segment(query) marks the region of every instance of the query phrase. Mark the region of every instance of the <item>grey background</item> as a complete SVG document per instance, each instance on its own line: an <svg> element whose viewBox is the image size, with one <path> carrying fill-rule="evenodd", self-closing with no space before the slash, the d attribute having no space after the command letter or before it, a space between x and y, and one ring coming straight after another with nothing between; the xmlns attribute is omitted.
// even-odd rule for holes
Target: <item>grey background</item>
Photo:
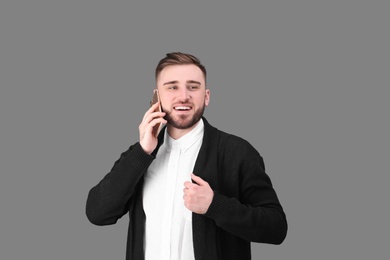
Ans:
<svg viewBox="0 0 390 260"><path fill-rule="evenodd" d="M146 109L154 86L154 69L158 60L171 51L189 52L199 57L209 71L208 83L211 90L211 102L205 114L209 121L220 129L236 134L250 141L264 157L267 171L272 180L287 214L289 225L288 236L282 245L253 244L253 259L294 259L298 260L327 259L387 259L389 252L390 226L389 222L389 77L390 73L389 50L389 1L302 1L148 1L50 0L6 0L0 2L0 210L0 258L6 260L34 259L124 259L127 227L127 215L114 226L98 227L89 223L84 212L87 193L109 170L122 151L138 140L138 125Z"/></svg>

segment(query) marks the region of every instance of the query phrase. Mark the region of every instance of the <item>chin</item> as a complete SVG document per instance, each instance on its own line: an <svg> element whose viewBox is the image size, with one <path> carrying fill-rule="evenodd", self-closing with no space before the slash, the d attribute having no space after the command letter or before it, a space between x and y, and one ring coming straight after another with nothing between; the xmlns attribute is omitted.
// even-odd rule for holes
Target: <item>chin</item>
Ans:
<svg viewBox="0 0 390 260"><path fill-rule="evenodd" d="M169 125L175 128L180 129L188 129L194 126L200 119L199 117L193 117L193 116L189 118L188 117L184 118L178 117L179 118L175 118L167 117L166 120L167 120Z"/></svg>
<svg viewBox="0 0 390 260"><path fill-rule="evenodd" d="M179 129L188 129L194 126L199 120L175 120L175 121L171 123L171 127L172 126Z"/></svg>

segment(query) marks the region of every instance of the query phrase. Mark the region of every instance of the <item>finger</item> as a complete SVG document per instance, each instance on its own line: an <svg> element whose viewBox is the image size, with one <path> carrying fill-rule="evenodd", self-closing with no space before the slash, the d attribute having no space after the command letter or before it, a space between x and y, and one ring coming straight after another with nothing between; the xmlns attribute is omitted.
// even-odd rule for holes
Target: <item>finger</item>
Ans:
<svg viewBox="0 0 390 260"><path fill-rule="evenodd" d="M194 183L188 181L187 180L184 184L185 189L188 189L192 187L193 185L194 187Z"/></svg>
<svg viewBox="0 0 390 260"><path fill-rule="evenodd" d="M198 176L196 176L196 175L192 173L191 176L191 177L194 182L200 186L203 186L208 184L208 183Z"/></svg>
<svg viewBox="0 0 390 260"><path fill-rule="evenodd" d="M141 125L142 125L145 127L149 126L149 127L153 128L152 127L159 123L165 124L168 122L164 119L165 113L163 112L154 112L150 114L145 118L144 117L143 121Z"/></svg>
<svg viewBox="0 0 390 260"><path fill-rule="evenodd" d="M149 122L149 126L153 127L152 128L156 125L160 123L165 124L168 122L162 117L156 117L154 118Z"/></svg>
<svg viewBox="0 0 390 260"><path fill-rule="evenodd" d="M188 194L190 192L190 188L192 187L187 186L189 187L184 187L183 192L184 194Z"/></svg>
<svg viewBox="0 0 390 260"><path fill-rule="evenodd" d="M143 123L147 124L151 123L154 119L161 118L165 118L163 117L167 114L164 112L152 112L152 113L145 115L145 117L143 119Z"/></svg>
<svg viewBox="0 0 390 260"><path fill-rule="evenodd" d="M151 120L149 123L148 121L144 121L139 125L139 129L140 133L150 132L151 133L153 129L154 126L160 123L165 124L168 122L162 117L157 117L155 118L151 118Z"/></svg>
<svg viewBox="0 0 390 260"><path fill-rule="evenodd" d="M149 115L155 111L156 107L155 108L156 104L152 104L154 105L150 106L148 110L144 113L143 120L145 120Z"/></svg>
<svg viewBox="0 0 390 260"><path fill-rule="evenodd" d="M158 102L156 103L151 106L150 107L145 113L143 119L145 119L151 114L154 112L159 112L158 108L160 104L160 102Z"/></svg>

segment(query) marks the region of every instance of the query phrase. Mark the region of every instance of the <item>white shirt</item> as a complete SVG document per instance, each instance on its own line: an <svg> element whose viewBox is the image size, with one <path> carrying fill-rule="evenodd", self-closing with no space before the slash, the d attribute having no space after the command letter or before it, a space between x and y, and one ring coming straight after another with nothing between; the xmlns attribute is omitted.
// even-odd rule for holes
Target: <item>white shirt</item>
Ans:
<svg viewBox="0 0 390 260"><path fill-rule="evenodd" d="M143 205L146 217L145 230L145 260L189 260L194 259L194 255L192 235L192 212L185 207L183 197L184 181L191 181L191 175L202 143L204 126L203 121L200 120L196 127L187 134L176 140L172 139L165 129L164 142L157 153L156 158L149 167L145 176L143 191Z"/></svg>

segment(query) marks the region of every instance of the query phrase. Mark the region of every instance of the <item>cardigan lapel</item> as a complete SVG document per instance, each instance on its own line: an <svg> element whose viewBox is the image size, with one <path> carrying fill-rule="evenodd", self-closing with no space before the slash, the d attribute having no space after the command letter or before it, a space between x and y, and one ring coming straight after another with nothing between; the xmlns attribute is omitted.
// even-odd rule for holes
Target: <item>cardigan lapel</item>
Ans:
<svg viewBox="0 0 390 260"><path fill-rule="evenodd" d="M204 135L202 144L194 168L194 174L200 177L204 180L207 181L212 189L217 189L217 183L216 179L218 161L217 158L218 154L219 132L218 130L210 125L205 118L202 118L204 122ZM202 215L192 213L193 240L195 257L196 260L213 259L213 260L218 259L216 232L216 226L213 220Z"/></svg>
<svg viewBox="0 0 390 260"><path fill-rule="evenodd" d="M194 168L193 173L209 183L212 188L215 189L215 185L217 184L216 180L217 166L218 146L219 140L219 134L218 129L211 126L205 118L203 118L204 124L204 133L203 140Z"/></svg>

